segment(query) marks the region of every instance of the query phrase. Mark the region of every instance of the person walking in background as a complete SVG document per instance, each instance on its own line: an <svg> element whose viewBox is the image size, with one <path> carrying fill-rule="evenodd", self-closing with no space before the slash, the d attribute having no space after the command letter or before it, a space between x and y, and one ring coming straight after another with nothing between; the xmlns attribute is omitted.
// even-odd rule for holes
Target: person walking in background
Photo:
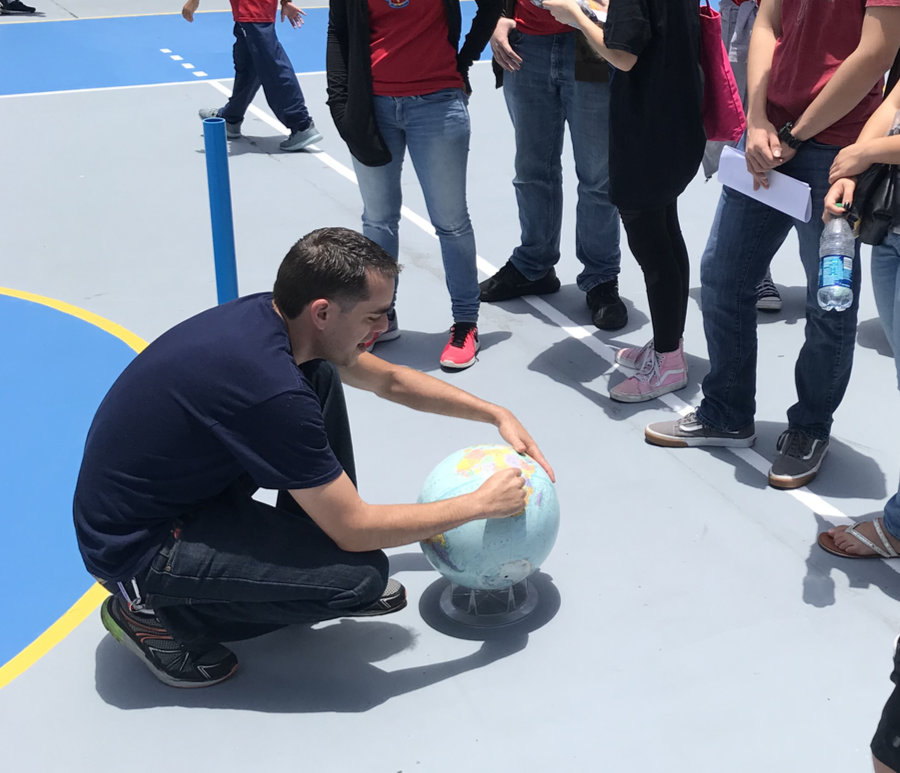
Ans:
<svg viewBox="0 0 900 773"><path fill-rule="evenodd" d="M617 69L611 84L609 119L610 197L620 212L631 250L644 273L654 338L642 347L619 349L615 360L620 364L638 371L609 391L612 399L624 402L642 402L686 386L688 373L682 345L689 291L689 259L678 219L677 199L699 170L706 142L701 113L703 89L699 57L699 18L695 0L611 0L605 25L599 27L585 13L576 0L545 0L544 5L557 20L581 29L592 47Z"/></svg>
<svg viewBox="0 0 900 773"><path fill-rule="evenodd" d="M201 119L220 117L226 120L226 136L230 139L240 139L242 119L261 85L267 101L275 116L290 130L289 137L280 143L280 149L295 153L322 139L309 113L293 67L276 35L274 22L278 6L277 0L231 0L234 22L234 40L233 53L235 76L232 95L223 108L205 108L198 111ZM281 21L288 19L293 28L298 29L302 26L305 12L289 0L281 0ZM192 22L200 0L187 0L181 14L188 22Z"/></svg>
<svg viewBox="0 0 900 773"><path fill-rule="evenodd" d="M530 0L505 0L504 15L498 21L491 40L497 85L502 87L515 135L515 189L521 233L520 242L504 266L495 275L481 283L481 301L493 303L528 295L556 293L561 286L554 267L559 262L563 198L561 158L565 128L568 123L578 184L575 232L575 255L583 267L575 282L584 293L594 326L607 331L622 329L627 323L627 309L618 292L620 261L618 213L609 198L609 66L592 51L581 33L554 19L541 3Z"/></svg>
<svg viewBox="0 0 900 773"><path fill-rule="evenodd" d="M751 446L755 439L757 336L756 289L773 257L793 228L797 231L800 257L807 277L806 336L795 366L797 401L787 412L788 426L776 443L777 456L768 473L769 485L794 489L815 479L828 448L834 412L840 404L850 378L856 334L860 271L854 270L852 306L841 313L821 309L817 301L821 215L831 166L840 148L853 142L882 99L883 75L891 65L900 45L900 0L848 0L844 2L814 4L801 0L768 0L762 3L752 32L748 64L747 167L757 185L768 186L768 171L776 169L811 186L812 218L805 223L728 187L724 187L701 266L701 305L711 369L702 382L703 399L698 409L675 421L651 424L644 430L647 442L664 446Z"/></svg>
<svg viewBox="0 0 900 773"><path fill-rule="evenodd" d="M467 206L466 179L470 132L468 71L487 43L500 12L500 0L477 0L477 12L460 51L461 15L459 0L330 0L327 53L328 104L337 129L349 147L363 202L362 233L396 257L399 249L399 224L402 203L401 170L407 148L422 189L429 217L439 239L453 322L449 339L440 356L440 365L450 369L464 369L474 364L479 346L478 329L479 298L475 240ZM388 328L370 343L390 340L399 336L396 308L391 306Z"/></svg>

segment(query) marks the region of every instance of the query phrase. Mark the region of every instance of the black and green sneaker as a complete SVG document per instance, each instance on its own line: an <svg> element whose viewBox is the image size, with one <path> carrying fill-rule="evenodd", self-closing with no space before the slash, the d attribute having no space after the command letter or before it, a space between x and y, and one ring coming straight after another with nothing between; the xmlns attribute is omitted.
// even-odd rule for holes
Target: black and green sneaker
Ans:
<svg viewBox="0 0 900 773"><path fill-rule="evenodd" d="M154 614L131 610L121 596L113 595L104 600L101 606L101 621L113 637L138 656L158 679L169 686L184 688L192 688L210 686L223 681L234 673L238 664L236 655L222 645L217 645L205 652L192 652L174 638Z"/></svg>

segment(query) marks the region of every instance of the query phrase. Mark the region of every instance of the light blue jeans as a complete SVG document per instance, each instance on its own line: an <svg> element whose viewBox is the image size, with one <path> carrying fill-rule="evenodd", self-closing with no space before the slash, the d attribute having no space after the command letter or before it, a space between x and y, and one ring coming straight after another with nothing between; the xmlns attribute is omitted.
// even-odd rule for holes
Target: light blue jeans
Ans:
<svg viewBox="0 0 900 773"><path fill-rule="evenodd" d="M579 288L586 293L598 284L616 278L620 271L619 216L608 196L609 84L577 81L574 76L575 32L538 36L513 31L509 42L523 60L519 71L503 73L503 91L514 128L516 145L514 184L521 230L521 242L512 253L511 262L527 279L541 279L560 259L560 240L563 200L561 156L566 122L569 126L578 181L577 192L575 254L584 267L576 281Z"/></svg>
<svg viewBox="0 0 900 773"><path fill-rule="evenodd" d="M886 335L893 350L898 379L898 388L900 388L900 235L890 232L882 243L873 248L871 270L873 290L879 316ZM900 540L900 489L888 501L884 508L883 522L889 533Z"/></svg>
<svg viewBox="0 0 900 773"><path fill-rule="evenodd" d="M353 159L364 207L362 218L363 234L394 256L398 255L400 218L402 202L401 171L407 148L423 193L430 220L438 236L454 322L478 322L479 295L475 241L466 201L466 178L470 131L470 123L466 96L461 89L445 89L420 96L398 97L374 96L374 111L379 130L392 156L392 162L382 166L367 166Z"/></svg>
<svg viewBox="0 0 900 773"><path fill-rule="evenodd" d="M704 396L697 413L702 423L721 431L739 430L753 421L755 412L757 345L756 285L763 279L772 258L792 228L797 232L800 256L807 280L805 340L794 368L798 401L787 410L788 425L822 441L829 438L834 412L843 398L851 373L855 341L861 271L857 244L853 275L853 305L843 312L821 310L817 301L819 255L818 245L823 225L821 218L830 167L839 148L808 141L779 170L811 185L812 213L806 224L724 186L701 266L701 304L711 370L701 383Z"/></svg>

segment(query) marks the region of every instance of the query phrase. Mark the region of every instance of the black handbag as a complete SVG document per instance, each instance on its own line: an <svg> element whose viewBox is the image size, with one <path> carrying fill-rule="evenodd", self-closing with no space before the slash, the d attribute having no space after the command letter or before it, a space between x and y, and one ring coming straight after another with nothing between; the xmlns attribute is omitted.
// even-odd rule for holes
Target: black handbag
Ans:
<svg viewBox="0 0 900 773"><path fill-rule="evenodd" d="M883 241L895 219L895 210L898 204L895 194L896 166L888 164L875 163L858 176L848 220L853 226L861 242L871 245L878 245ZM900 218L895 221L900 223Z"/></svg>

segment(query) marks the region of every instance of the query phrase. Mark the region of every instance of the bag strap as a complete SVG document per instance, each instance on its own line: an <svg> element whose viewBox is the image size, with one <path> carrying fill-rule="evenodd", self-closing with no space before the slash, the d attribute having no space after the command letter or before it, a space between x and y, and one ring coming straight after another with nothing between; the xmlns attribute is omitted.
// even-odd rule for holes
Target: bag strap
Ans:
<svg viewBox="0 0 900 773"><path fill-rule="evenodd" d="M885 96L889 93L900 79L900 48L898 52L888 74L884 92Z"/></svg>

